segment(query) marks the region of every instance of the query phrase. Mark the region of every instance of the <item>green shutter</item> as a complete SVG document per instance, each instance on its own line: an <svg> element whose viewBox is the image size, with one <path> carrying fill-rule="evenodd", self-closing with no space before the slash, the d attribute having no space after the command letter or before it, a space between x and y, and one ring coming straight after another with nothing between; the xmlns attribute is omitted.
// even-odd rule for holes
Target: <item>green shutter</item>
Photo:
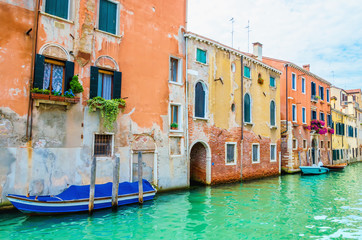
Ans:
<svg viewBox="0 0 362 240"><path fill-rule="evenodd" d="M251 111L250 106L251 108L250 103L250 96L249 94L245 94L244 101L244 121L250 123L251 121Z"/></svg>
<svg viewBox="0 0 362 240"><path fill-rule="evenodd" d="M44 68L44 61L45 57L43 55L37 54L35 58L35 65L34 72L33 87L36 88L43 89Z"/></svg>
<svg viewBox="0 0 362 240"><path fill-rule="evenodd" d="M197 49L197 54L196 59L197 61L205 64L207 63L206 56L206 51L199 49Z"/></svg>
<svg viewBox="0 0 362 240"><path fill-rule="evenodd" d="M113 99L120 98L121 98L121 94L122 78L122 73L120 72L115 71L114 74L113 91Z"/></svg>
<svg viewBox="0 0 362 240"><path fill-rule="evenodd" d="M72 79L72 78L74 75L74 62L68 61L66 61L65 64L65 71L64 88L64 92L68 90L69 90L70 87L69 84Z"/></svg>
<svg viewBox="0 0 362 240"><path fill-rule="evenodd" d="M90 96L89 98L91 99L97 96L98 86L98 69L97 67L91 66L90 81Z"/></svg>
<svg viewBox="0 0 362 240"><path fill-rule="evenodd" d="M275 105L274 101L271 101L270 106L270 122L271 126L275 126L275 121L276 123L275 116Z"/></svg>
<svg viewBox="0 0 362 240"><path fill-rule="evenodd" d="M115 34L116 34L116 23L117 15L116 17L117 9L117 5L114 3L108 1L107 11L107 32L109 32Z"/></svg>
<svg viewBox="0 0 362 240"><path fill-rule="evenodd" d="M250 68L246 66L244 66L244 77L251 78L250 72Z"/></svg>
<svg viewBox="0 0 362 240"><path fill-rule="evenodd" d="M65 19L68 19L68 14L69 0L46 0L45 8L45 12Z"/></svg>
<svg viewBox="0 0 362 240"><path fill-rule="evenodd" d="M45 12L53 15L56 15L57 1L58 0L46 0L45 8Z"/></svg>
<svg viewBox="0 0 362 240"><path fill-rule="evenodd" d="M100 0L99 9L99 25L98 27L100 30L107 31L107 1L105 0Z"/></svg>

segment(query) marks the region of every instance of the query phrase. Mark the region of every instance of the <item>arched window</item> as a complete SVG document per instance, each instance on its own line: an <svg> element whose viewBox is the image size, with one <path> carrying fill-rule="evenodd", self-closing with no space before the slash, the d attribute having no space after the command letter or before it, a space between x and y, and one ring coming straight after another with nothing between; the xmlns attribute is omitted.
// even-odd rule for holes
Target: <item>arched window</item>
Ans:
<svg viewBox="0 0 362 240"><path fill-rule="evenodd" d="M204 118L206 117L206 88L202 82L198 82L195 87L195 117Z"/></svg>
<svg viewBox="0 0 362 240"><path fill-rule="evenodd" d="M276 124L276 111L275 102L272 100L270 104L270 124L271 126L275 126Z"/></svg>
<svg viewBox="0 0 362 240"><path fill-rule="evenodd" d="M251 99L249 94L247 92L244 97L244 122L249 123L251 122Z"/></svg>

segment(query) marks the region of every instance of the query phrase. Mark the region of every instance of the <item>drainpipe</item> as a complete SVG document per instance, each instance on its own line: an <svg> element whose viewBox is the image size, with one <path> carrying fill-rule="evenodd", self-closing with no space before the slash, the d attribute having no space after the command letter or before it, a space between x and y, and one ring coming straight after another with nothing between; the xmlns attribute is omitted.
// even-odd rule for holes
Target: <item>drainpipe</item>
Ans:
<svg viewBox="0 0 362 240"><path fill-rule="evenodd" d="M281 135L287 132L288 130L288 64L285 64L284 66L286 70L286 130L281 133Z"/></svg>
<svg viewBox="0 0 362 240"><path fill-rule="evenodd" d="M243 57L245 56L241 55L241 140L243 140L243 129L244 124L243 115L244 117L243 108L243 93L244 95L243 88L243 71L244 73L243 68L244 70L243 63Z"/></svg>
<svg viewBox="0 0 362 240"><path fill-rule="evenodd" d="M37 46L38 32L38 27L39 15L40 9L39 11L40 4L40 0L36 0L35 12L34 21L34 37L32 47L31 71L31 75L29 83L29 93L28 110L26 126L26 135L27 141L30 141L32 137L32 131L33 111L33 101L31 97L31 93L30 91L33 85L34 74L34 70L36 53ZM30 121L30 125L29 127L29 123Z"/></svg>
<svg viewBox="0 0 362 240"><path fill-rule="evenodd" d="M189 129L188 122L188 84L188 76L187 72L188 64L188 39L186 36L185 41L185 48L186 48L185 52L186 56L185 61L185 99L186 103L185 106L186 132L186 156L187 164L188 172L187 170L188 178L188 185L190 185L190 176L189 151L189 132L188 127Z"/></svg>

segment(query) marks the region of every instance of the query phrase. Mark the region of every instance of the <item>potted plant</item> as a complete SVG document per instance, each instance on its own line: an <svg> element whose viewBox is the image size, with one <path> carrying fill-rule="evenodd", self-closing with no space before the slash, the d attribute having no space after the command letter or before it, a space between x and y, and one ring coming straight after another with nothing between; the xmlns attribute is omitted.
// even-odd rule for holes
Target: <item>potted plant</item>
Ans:
<svg viewBox="0 0 362 240"><path fill-rule="evenodd" d="M31 95L33 99L40 99L49 100L49 97L50 91L46 89L33 88L32 90L31 88Z"/></svg>
<svg viewBox="0 0 362 240"><path fill-rule="evenodd" d="M259 74L258 77L258 83L262 85L264 82L264 81L261 76L261 74Z"/></svg>
<svg viewBox="0 0 362 240"><path fill-rule="evenodd" d="M174 124L173 122L170 126L172 131L173 130L177 130L178 128L178 124L174 122Z"/></svg>

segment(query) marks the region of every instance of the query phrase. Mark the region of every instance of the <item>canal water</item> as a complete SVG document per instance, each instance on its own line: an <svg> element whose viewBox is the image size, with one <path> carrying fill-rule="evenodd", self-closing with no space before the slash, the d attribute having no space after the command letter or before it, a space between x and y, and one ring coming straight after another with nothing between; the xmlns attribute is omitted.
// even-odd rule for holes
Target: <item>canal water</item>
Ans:
<svg viewBox="0 0 362 240"><path fill-rule="evenodd" d="M355 239L362 239L362 163L348 166L343 172L333 172L324 175L314 176L289 175L250 182L209 187L195 187L190 190L159 194L154 201L146 203L142 206L137 205L123 206L115 213L109 210L98 211L91 217L85 214L39 217L29 217L17 212L7 213L0 213L0 239L93 239L106 238L129 239L239 239L298 239L302 238L325 239L342 239L346 238Z"/></svg>

